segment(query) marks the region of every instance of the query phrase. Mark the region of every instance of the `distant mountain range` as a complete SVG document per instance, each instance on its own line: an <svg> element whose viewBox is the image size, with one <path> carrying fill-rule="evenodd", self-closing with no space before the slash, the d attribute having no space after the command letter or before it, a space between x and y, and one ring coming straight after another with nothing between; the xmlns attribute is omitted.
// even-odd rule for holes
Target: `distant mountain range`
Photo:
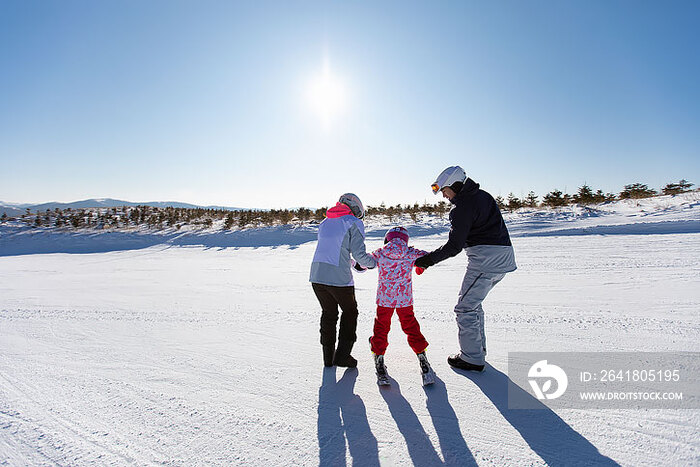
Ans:
<svg viewBox="0 0 700 467"><path fill-rule="evenodd" d="M38 204L25 204L7 203L0 201L0 216L4 213L11 217L17 216L26 213L26 209L30 209L32 212L49 210L53 210L57 208L64 210L68 208L77 209L88 208L132 206L150 206L162 208L167 207L216 209L233 211L247 209L245 208L218 206L204 206L172 201L132 202L107 198L100 198L77 201L70 203L62 203L54 202Z"/></svg>

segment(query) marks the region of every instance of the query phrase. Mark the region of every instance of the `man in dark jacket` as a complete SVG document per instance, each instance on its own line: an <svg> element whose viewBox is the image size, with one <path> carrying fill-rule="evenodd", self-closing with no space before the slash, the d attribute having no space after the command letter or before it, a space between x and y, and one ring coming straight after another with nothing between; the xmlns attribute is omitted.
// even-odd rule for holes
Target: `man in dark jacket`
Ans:
<svg viewBox="0 0 700 467"><path fill-rule="evenodd" d="M441 192L453 205L449 215L451 227L447 243L434 251L417 259L415 265L419 267L426 268L446 259L455 256L464 248L468 258L467 268L455 310L459 333L459 340L461 352L448 358L448 363L454 367L467 370L483 371L485 365L486 343L482 302L490 291L506 274L516 269L514 254L508 231L496 202L490 194L480 189L478 184L468 177L460 166L452 166L443 171L432 186L434 194Z"/></svg>

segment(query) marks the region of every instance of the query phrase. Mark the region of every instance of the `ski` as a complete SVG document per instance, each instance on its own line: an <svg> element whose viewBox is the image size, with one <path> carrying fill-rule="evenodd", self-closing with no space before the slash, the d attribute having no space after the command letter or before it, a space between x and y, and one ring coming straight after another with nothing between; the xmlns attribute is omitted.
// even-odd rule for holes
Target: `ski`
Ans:
<svg viewBox="0 0 700 467"><path fill-rule="evenodd" d="M434 384L435 380L435 372L431 369L430 371L423 373L421 373L423 386L431 385Z"/></svg>
<svg viewBox="0 0 700 467"><path fill-rule="evenodd" d="M387 374L386 373L382 375L377 375L377 384L380 386L390 386L390 381Z"/></svg>

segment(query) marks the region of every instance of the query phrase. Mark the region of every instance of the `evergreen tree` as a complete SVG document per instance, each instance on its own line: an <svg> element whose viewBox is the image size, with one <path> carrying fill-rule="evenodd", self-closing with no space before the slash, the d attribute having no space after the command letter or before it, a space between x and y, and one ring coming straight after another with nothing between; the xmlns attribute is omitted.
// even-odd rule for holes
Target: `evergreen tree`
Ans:
<svg viewBox="0 0 700 467"><path fill-rule="evenodd" d="M562 191L556 189L551 192L545 195L543 199L543 204L550 207L559 207L568 204L569 194L562 196Z"/></svg>
<svg viewBox="0 0 700 467"><path fill-rule="evenodd" d="M606 200L606 196L603 192L602 190L598 189L593 196L593 201L595 204L599 204L605 202Z"/></svg>
<svg viewBox="0 0 700 467"><path fill-rule="evenodd" d="M321 207L323 208L316 209L314 212L314 219L318 222L320 222L324 220L326 212L328 208L326 207Z"/></svg>
<svg viewBox="0 0 700 467"><path fill-rule="evenodd" d="M437 205L438 211L442 218L450 209L448 203L443 200L442 200L437 203Z"/></svg>
<svg viewBox="0 0 700 467"><path fill-rule="evenodd" d="M224 230L230 230L235 222L234 215L233 211L230 211L228 214L224 223Z"/></svg>
<svg viewBox="0 0 700 467"><path fill-rule="evenodd" d="M278 216L279 221L282 225L286 225L289 224L293 217L293 213L286 209L283 210L279 211Z"/></svg>
<svg viewBox="0 0 700 467"><path fill-rule="evenodd" d="M241 211L239 212L238 223L239 228L243 229L249 223L250 215L250 211L246 210L245 211Z"/></svg>
<svg viewBox="0 0 700 467"><path fill-rule="evenodd" d="M300 224L306 223L311 218L313 214L311 210L307 208L301 208L297 209L295 213L295 216L298 220Z"/></svg>
<svg viewBox="0 0 700 467"><path fill-rule="evenodd" d="M535 193L534 191L530 191L524 200L524 206L532 208L534 208L538 206L538 197Z"/></svg>
<svg viewBox="0 0 700 467"><path fill-rule="evenodd" d="M414 223L418 221L419 209L418 205L417 204L412 207L408 209L408 213L411 219Z"/></svg>
<svg viewBox="0 0 700 467"><path fill-rule="evenodd" d="M687 180L683 179L676 183L670 183L666 185L666 186L662 188L662 193L665 195L674 195L690 191L690 188L695 184L689 183Z"/></svg>
<svg viewBox="0 0 700 467"><path fill-rule="evenodd" d="M500 195L498 195L495 199L496 202L499 209L501 210L505 210L506 208L506 206L503 197Z"/></svg>
<svg viewBox="0 0 700 467"><path fill-rule="evenodd" d="M519 209L523 205L522 201L515 196L514 193L510 192L508 196L507 203L508 208L511 212L512 211Z"/></svg>
<svg viewBox="0 0 700 467"><path fill-rule="evenodd" d="M78 228L81 226L82 220L79 214L77 213L73 213L70 219L71 224L74 228Z"/></svg>
<svg viewBox="0 0 700 467"><path fill-rule="evenodd" d="M685 179L681 179L678 184L679 188L681 189L681 193L691 191L691 187L695 184L689 182Z"/></svg>
<svg viewBox="0 0 700 467"><path fill-rule="evenodd" d="M623 191L621 191L619 195L620 199L637 199L648 198L653 196L657 194L655 190L649 189L647 185L639 183L633 183L635 184L625 185Z"/></svg>
<svg viewBox="0 0 700 467"><path fill-rule="evenodd" d="M594 204L596 201L595 196L591 187L586 184L582 185L584 186L579 187L577 195L576 193L572 198L575 203L585 205Z"/></svg>

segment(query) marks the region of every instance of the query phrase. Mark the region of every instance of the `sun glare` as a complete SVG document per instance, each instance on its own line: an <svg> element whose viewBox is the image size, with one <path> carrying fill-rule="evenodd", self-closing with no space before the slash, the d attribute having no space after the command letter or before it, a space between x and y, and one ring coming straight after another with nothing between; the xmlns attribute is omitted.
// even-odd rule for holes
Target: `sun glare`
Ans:
<svg viewBox="0 0 700 467"><path fill-rule="evenodd" d="M308 90L308 98L311 108L320 118L326 128L330 127L334 120L342 113L346 106L346 93L342 82L330 71L330 68L327 63L322 73L319 74L310 82Z"/></svg>

